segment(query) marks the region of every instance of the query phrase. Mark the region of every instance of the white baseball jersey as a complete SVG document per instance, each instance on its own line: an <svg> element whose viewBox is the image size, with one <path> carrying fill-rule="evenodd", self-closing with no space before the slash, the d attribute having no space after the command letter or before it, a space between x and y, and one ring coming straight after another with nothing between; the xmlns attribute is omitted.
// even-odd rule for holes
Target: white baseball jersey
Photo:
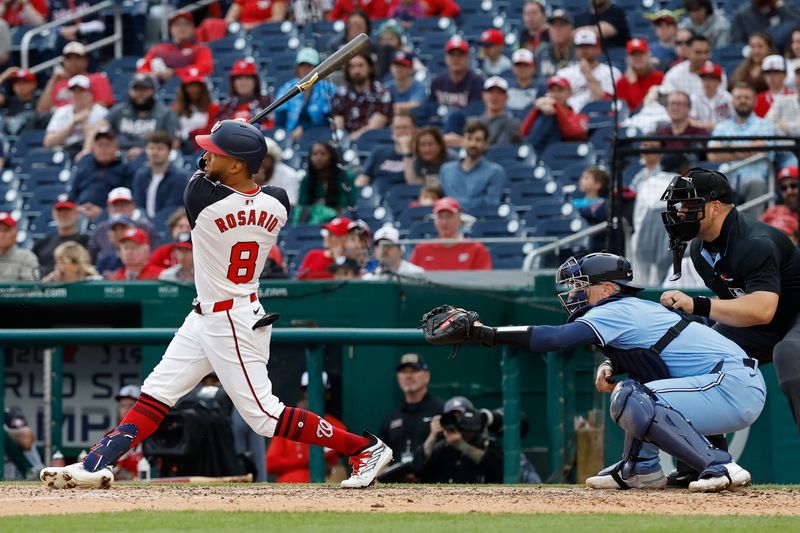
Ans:
<svg viewBox="0 0 800 533"><path fill-rule="evenodd" d="M715 124L733 116L735 112L733 105L733 99L731 93L726 90L719 88L714 97L710 99L706 97L704 93L692 96L692 107L690 116L703 122L711 122Z"/></svg>
<svg viewBox="0 0 800 533"><path fill-rule="evenodd" d="M574 111L579 112L588 103L593 101L591 93L588 86L588 81L580 69L580 64L573 64L558 71L556 75L566 78L570 84L572 93L567 102ZM613 94L615 84L622 77L622 73L615 67L610 68L604 63L600 62L594 68L592 72L593 76L598 80L604 92L608 94Z"/></svg>
<svg viewBox="0 0 800 533"><path fill-rule="evenodd" d="M190 180L184 194L184 201L191 228L197 296L199 301L204 303L220 301L249 295L258 291L259 279L271 248L276 242L279 231L287 222L290 206L287 194L283 189L271 186L259 187L247 195L222 184L209 181L202 172L197 172Z"/></svg>

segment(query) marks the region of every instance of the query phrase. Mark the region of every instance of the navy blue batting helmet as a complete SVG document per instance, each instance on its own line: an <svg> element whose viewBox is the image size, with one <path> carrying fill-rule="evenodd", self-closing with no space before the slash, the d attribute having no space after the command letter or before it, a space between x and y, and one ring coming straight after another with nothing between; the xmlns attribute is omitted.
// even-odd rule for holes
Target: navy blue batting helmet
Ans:
<svg viewBox="0 0 800 533"><path fill-rule="evenodd" d="M589 254L579 259L571 257L559 267L556 278L557 284L566 285L567 290L558 294L563 306L570 314L588 304L588 297L585 290L589 285L605 282L611 282L621 287L624 291L634 294L640 292L642 288L632 284L633 274L631 265L623 256L602 252Z"/></svg>
<svg viewBox="0 0 800 533"><path fill-rule="evenodd" d="M243 161L252 175L258 172L268 151L264 136L257 127L243 120L223 120L218 122L212 127L210 135L198 135L195 140L200 147L215 154L224 155Z"/></svg>

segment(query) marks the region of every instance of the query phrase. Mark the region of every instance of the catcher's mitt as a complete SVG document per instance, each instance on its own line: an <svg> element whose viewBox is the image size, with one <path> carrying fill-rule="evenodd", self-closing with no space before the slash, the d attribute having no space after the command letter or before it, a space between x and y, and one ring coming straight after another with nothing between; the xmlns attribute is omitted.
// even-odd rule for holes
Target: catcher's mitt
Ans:
<svg viewBox="0 0 800 533"><path fill-rule="evenodd" d="M489 346L493 345L494 329L483 326L474 326L475 322L479 320L479 316L476 312L454 307L449 305L444 305L433 309L425 314L422 319L422 328L426 341L434 345L451 344L461 344L465 342L477 342Z"/></svg>

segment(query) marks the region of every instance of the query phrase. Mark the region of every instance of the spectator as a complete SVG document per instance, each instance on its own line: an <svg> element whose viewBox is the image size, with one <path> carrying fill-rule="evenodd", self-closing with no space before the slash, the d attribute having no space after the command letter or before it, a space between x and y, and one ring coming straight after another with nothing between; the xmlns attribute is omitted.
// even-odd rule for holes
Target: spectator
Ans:
<svg viewBox="0 0 800 533"><path fill-rule="evenodd" d="M0 105L3 109L4 115L4 129L7 133L15 135L23 131L46 128L49 117L49 113L38 113L37 108L37 81L35 76L31 71L11 66L0 75L0 85L10 80L12 94L8 96L0 91Z"/></svg>
<svg viewBox="0 0 800 533"><path fill-rule="evenodd" d="M573 206L583 214L584 210L589 211L596 211L598 205L604 201L609 189L610 181L610 177L607 171L602 168L595 165L590 165L580 176L578 184L578 189L583 196L578 198L573 198L571 202Z"/></svg>
<svg viewBox="0 0 800 533"><path fill-rule="evenodd" d="M338 280L353 280L360 279L360 274L361 268L356 260L352 258L342 256L336 258L331 264L327 266L327 270L331 274L333 279Z"/></svg>
<svg viewBox="0 0 800 533"><path fill-rule="evenodd" d="M310 445L276 436L270 440L266 456L267 471L276 476L276 483L309 483L310 479L309 459L310 455ZM324 390L325 409L324 420L336 427L346 430L346 426L339 420L330 414L327 407L332 397L330 381L327 372L322 371L322 378ZM298 408L308 409L308 396L307 391L309 380L308 372L304 372L301 377L300 386L302 393L302 397L297 404ZM326 477L331 476L331 470L339 461L339 455L335 450L325 449L325 461L327 469Z"/></svg>
<svg viewBox="0 0 800 533"><path fill-rule="evenodd" d="M512 53L512 71L514 78L509 82L507 108L513 111L520 111L528 109L533 104L539 93L539 89L535 84L536 65L535 65L533 52L525 48L521 48ZM529 3L538 5L536 2L530 1Z"/></svg>
<svg viewBox="0 0 800 533"><path fill-rule="evenodd" d="M269 1L257 0L234 0L232 3L225 16L225 23L230 24L236 22L240 23L245 31L250 31L259 25L266 22L276 22L284 20L287 14L287 2L284 0L273 0Z"/></svg>
<svg viewBox="0 0 800 533"><path fill-rule="evenodd" d="M144 150L147 136L157 130L164 130L170 133L175 140L173 147L180 148L180 126L177 116L174 111L162 103L156 100L156 84L154 79L146 74L136 74L130 82L128 94L129 98L128 102L120 103L112 108L107 117L108 125L118 138L120 148L126 152L126 159L133 160L140 156Z"/></svg>
<svg viewBox="0 0 800 533"><path fill-rule="evenodd" d="M370 249L371 241L371 231L368 225L363 220L357 219L352 221L348 224L347 233L344 240L344 256L354 260L358 266L357 277L362 273L370 272L377 267L377 261L371 259L371 253Z"/></svg>
<svg viewBox="0 0 800 533"><path fill-rule="evenodd" d="M420 353L408 353L401 356L396 372L397 385L403 394L403 402L384 417L378 436L393 450L395 461L407 466L399 476L392 478L398 481L411 482L418 481L412 470L413 452L424 443L430 431L430 420L443 412L444 402L429 392L431 375L428 365Z"/></svg>
<svg viewBox="0 0 800 533"><path fill-rule="evenodd" d="M639 162L643 167L633 176L630 184L630 188L634 193L638 191L640 185L652 177L662 172L661 162L663 154L644 151L640 153ZM659 148L663 145L661 141L643 141L639 143L640 149Z"/></svg>
<svg viewBox="0 0 800 533"><path fill-rule="evenodd" d="M689 45L691 40L695 35L695 33L687 29L679 28L676 36L675 51L677 58L672 64L668 65L669 69L680 63L688 60L691 53L691 50Z"/></svg>
<svg viewBox="0 0 800 533"><path fill-rule="evenodd" d="M679 27L685 29L692 31L693 33L706 36L712 49L718 49L727 46L730 42L730 30L731 24L724 12L714 10L713 3L709 0L683 0L684 6L689 15L680 22Z"/></svg>
<svg viewBox="0 0 800 533"><path fill-rule="evenodd" d="M651 62L656 69L663 71L669 68L678 58L676 50L676 41L678 33L678 22L681 12L680 10L673 11L665 9L662 9L655 12L643 14L646 19L650 20L654 26L657 39L650 47Z"/></svg>
<svg viewBox="0 0 800 533"><path fill-rule="evenodd" d="M499 75L511 69L511 61L503 53L505 42L505 35L499 30L492 28L483 32L480 36L479 44L480 48L479 58L481 59L481 70L486 77Z"/></svg>
<svg viewBox="0 0 800 533"><path fill-rule="evenodd" d="M738 82L733 87L732 92L735 116L719 123L712 132L712 136L750 136L769 137L775 135L775 129L772 123L756 116L754 112L755 98L755 91L752 85L745 82ZM734 171L729 171L727 175L732 184L733 189L737 194L740 202L745 202L758 197L767 191L768 161L761 160L749 164ZM756 150L737 150L729 152L708 153L708 160L715 162L738 161L759 153L766 153L773 159L772 152ZM709 141L709 147L732 147L738 145L765 147L771 144L768 140L745 141Z"/></svg>
<svg viewBox="0 0 800 533"><path fill-rule="evenodd" d="M18 232L16 220L8 212L0 212L0 280L5 282L26 281L33 281L39 278L39 264L36 255L30 251L17 247L17 238Z"/></svg>
<svg viewBox="0 0 800 533"><path fill-rule="evenodd" d="M457 35L450 38L445 45L445 60L447 71L436 76L431 82L429 100L434 104L446 106L450 109L460 109L466 107L468 103L481 100L483 81L482 76L472 71L469 66L469 44Z"/></svg>
<svg viewBox="0 0 800 533"><path fill-rule="evenodd" d="M296 205L298 201L300 184L302 178L299 173L288 165L282 162L282 151L279 145L271 138L265 138L268 149L267 154L258 172L253 175L253 180L260 186L268 185L283 188L286 192L291 205Z"/></svg>
<svg viewBox="0 0 800 533"><path fill-rule="evenodd" d="M144 456L142 443L140 442L119 459L113 470L116 479L129 480L135 480L138 476L138 463ZM115 397L117 404L117 420L121 421L138 400L140 396L140 388L136 385L129 384L121 387Z"/></svg>
<svg viewBox="0 0 800 533"><path fill-rule="evenodd" d="M541 43L550 41L549 32L549 27L545 9L545 4L539 0L525 0L522 13L522 20L523 24L520 30L516 41L521 49L526 49L533 53Z"/></svg>
<svg viewBox="0 0 800 533"><path fill-rule="evenodd" d="M651 87L661 85L664 77L663 72L655 69L652 64L648 43L642 39L634 38L627 43L627 66L624 76L620 77L616 83L617 97L626 101L630 110L637 110Z"/></svg>
<svg viewBox="0 0 800 533"><path fill-rule="evenodd" d="M591 28L593 32L596 24L599 24L603 38L603 45L607 47L624 47L627 42L631 38L624 9L612 3L612 0L589 0L589 10L578 14L575 18L575 26L579 29L583 27Z"/></svg>
<svg viewBox="0 0 800 533"><path fill-rule="evenodd" d="M663 84L669 86L672 90L684 92L692 98L698 98L704 94L703 85L699 73L710 57L710 46L708 41L703 35L695 35L689 41L689 57L686 61L681 62L669 69L664 77ZM723 71L722 80L723 86L727 86L727 80Z"/></svg>
<svg viewBox="0 0 800 533"><path fill-rule="evenodd" d="M503 167L484 158L484 154L488 148L489 131L486 125L479 120L470 120L464 128L464 147L466 154L462 160L451 161L443 164L440 170L440 178L442 187L445 193L452 198L466 210L485 205L499 205L501 197L502 189L506 181L506 175Z"/></svg>
<svg viewBox="0 0 800 533"><path fill-rule="evenodd" d="M768 223L772 221L789 219L794 220L796 224L798 220L798 201L800 189L800 176L797 165L783 168L778 174L778 183L780 194L781 204L775 205L768 208L761 216L762 221ZM797 228L794 232L795 245L797 243ZM781 221L781 225L785 227L787 223Z"/></svg>
<svg viewBox="0 0 800 533"><path fill-rule="evenodd" d="M271 103L271 97L263 93L260 79L258 75L256 64L252 58L237 60L232 67L229 75L230 81L229 96L221 104L216 120L233 119L243 119L248 121Z"/></svg>
<svg viewBox="0 0 800 533"><path fill-rule="evenodd" d="M403 28L408 28L412 26L414 21L427 17L425 6L421 0L400 0L393 3L388 15L391 19L397 20Z"/></svg>
<svg viewBox="0 0 800 533"><path fill-rule="evenodd" d="M108 115L108 110L100 104L94 103L89 78L83 75L77 75L69 80L70 104L57 108L48 123L44 140L44 146L48 148L63 147L72 157L82 151L87 134Z"/></svg>
<svg viewBox="0 0 800 533"><path fill-rule="evenodd" d="M347 130L350 134L350 139L355 142L366 131L386 127L392 115L392 99L391 92L380 83L374 79L374 64L372 58L368 55L362 53L356 55L348 61L345 73L346 85L339 87L333 99L332 106L334 119L337 128Z"/></svg>
<svg viewBox="0 0 800 533"><path fill-rule="evenodd" d="M797 215L778 215L780 216L764 217L762 215L762 221L778 229L788 236L792 242L796 247L798 244L798 227L799 227Z"/></svg>
<svg viewBox="0 0 800 533"><path fill-rule="evenodd" d="M398 230L392 226L387 225L382 227L375 232L374 241L374 253L377 267L364 275L361 279L370 280L385 280L399 278L401 279L420 276L424 269L407 261L403 258L405 253L405 247L399 243L400 238Z"/></svg>
<svg viewBox="0 0 800 533"><path fill-rule="evenodd" d="M622 73L615 67L610 67L606 64L599 61L601 51L597 34L592 29L582 29L575 32L574 42L577 49L576 54L579 62L558 71L557 75L568 80L573 94L568 101L570 106L578 112L589 102L610 98L617 80L621 79Z"/></svg>
<svg viewBox="0 0 800 533"><path fill-rule="evenodd" d="M744 81L753 85L757 93L768 90L768 87L764 78L762 70L762 64L765 58L769 55L777 53L771 36L764 32L756 32L749 37L748 42L750 49L750 54L739 65L732 74L730 84L731 90L737 82Z"/></svg>
<svg viewBox="0 0 800 533"><path fill-rule="evenodd" d="M110 245L109 249L100 253L99 254L95 264L96 269L104 279L110 279L122 266L120 244L122 236L130 229L135 229L134 222L128 217L122 214L115 214L108 219L106 226L108 229L106 233Z"/></svg>
<svg viewBox="0 0 800 533"><path fill-rule="evenodd" d="M588 136L589 122L587 115L576 113L569 104L569 98L571 94L570 82L565 78L558 76L553 76L547 80L548 93L536 100L533 107L520 126L520 133L536 152L541 154L548 145L557 142L586 140Z"/></svg>
<svg viewBox="0 0 800 533"><path fill-rule="evenodd" d="M798 89L795 78L791 74L795 73L798 67L800 67L800 28L796 28L791 32L789 40L785 48L785 55L787 62L787 71L790 75L787 77L786 84L789 88Z"/></svg>
<svg viewBox="0 0 800 533"><path fill-rule="evenodd" d="M187 182L187 178L183 170L176 167L170 160L169 156L173 141L168 131L158 130L148 136L145 148L146 158L146 164L135 171L132 181L132 189L134 200L137 206L144 209L147 216L152 219L162 210L176 207L183 204L183 195Z"/></svg>
<svg viewBox="0 0 800 533"><path fill-rule="evenodd" d="M449 399L445 404L441 415L433 417L430 424L430 432L424 443L414 452L414 467L423 483L501 483L503 475L503 454L501 446L486 432L481 415L474 410L470 401L466 398L457 396Z"/></svg>
<svg viewBox="0 0 800 533"><path fill-rule="evenodd" d="M69 200L66 194L58 196L58 201L52 206L52 214L56 227L57 232L46 236L35 242L32 249L33 253L37 256L42 276L49 274L55 267L54 251L61 244L65 242L77 242L85 247L89 241L89 236L80 232L78 228L78 223L80 219L80 214L75 203Z"/></svg>
<svg viewBox="0 0 800 533"><path fill-rule="evenodd" d="M124 187L118 187L109 191L106 203L108 219L97 225L87 247L93 262L99 266L99 257L104 254L115 253L115 246L109 239L108 234L115 216L121 216L126 218L137 228L145 230L148 235L150 242L158 242L158 233L156 229L135 205L131 189Z"/></svg>
<svg viewBox="0 0 800 533"><path fill-rule="evenodd" d="M755 33L764 31L769 28L774 31L779 31L779 27L791 27L800 24L800 11L796 5L788 2L780 2L776 0L751 0L751 2L741 4L735 11L731 25L731 42L745 43Z"/></svg>
<svg viewBox="0 0 800 533"><path fill-rule="evenodd" d="M37 111L41 113L48 112L55 108L67 105L70 101L69 81L80 74L89 78L93 99L96 103L110 108L114 103L113 92L109 81L104 73L92 73L88 72L89 60L88 51L81 42L71 42L64 46L62 54L62 65L55 67L39 98L37 105Z"/></svg>
<svg viewBox="0 0 800 533"><path fill-rule="evenodd" d="M181 206L175 209L167 220L170 242L162 245L155 249L151 255L149 261L150 264L166 269L177 264L177 259L174 252L181 236L191 232L191 228L186 213L185 208Z"/></svg>
<svg viewBox="0 0 800 533"><path fill-rule="evenodd" d="M355 180L355 187L361 187L371 184L378 187L381 191L385 191L391 184L402 182L404 178L405 166L404 160L413 158L411 150L411 143L416 131L416 123L412 115L408 112L394 114L391 123L391 134L393 142L391 146L382 145L374 148L365 162L362 173Z"/></svg>
<svg viewBox="0 0 800 533"><path fill-rule="evenodd" d="M210 76L213 72L213 58L210 48L195 41L195 25L193 15L187 11L176 11L169 17L169 25L170 41L152 46L145 56L142 64L138 66L137 72L151 74L161 82L168 80L175 76L182 76L191 69L195 69L199 76Z"/></svg>
<svg viewBox="0 0 800 533"><path fill-rule="evenodd" d="M420 106L428 97L426 88L424 84L416 80L414 74L414 62L415 56L411 53L400 50L396 52L392 61L391 68L391 80L385 84L392 94L394 114L404 111L410 111Z"/></svg>
<svg viewBox="0 0 800 533"><path fill-rule="evenodd" d="M360 34L363 33L369 36L372 35L372 28L370 18L365 12L360 9L355 9L345 16L340 18L345 19L345 23L344 34L340 36L336 35L329 45L329 53L330 55ZM371 42L367 44L366 54L372 55L374 51ZM372 2L373 6L377 2Z"/></svg>
<svg viewBox="0 0 800 533"><path fill-rule="evenodd" d="M275 128L283 128L289 132L292 139L296 141L301 138L305 129L312 127L323 127L328 125L328 120L332 112L331 101L336 88L328 80L322 80L317 83L276 110L275 115ZM283 94L295 85L320 63L320 55L314 48L303 48L298 52L295 62L295 78L286 82L278 89L277 94Z"/></svg>
<svg viewBox="0 0 800 533"><path fill-rule="evenodd" d="M86 248L79 243L74 241L67 241L56 247L54 251L54 261L55 267L53 271L42 279L43 282L60 282L67 283L102 280L102 278L91 263L90 257Z"/></svg>
<svg viewBox="0 0 800 533"><path fill-rule="evenodd" d="M0 466L3 470L5 481L18 479L30 481L37 478L40 470L45 466L38 452L35 435L20 409L16 408L9 409L4 409L4 419L0 436L5 442L5 457L0 457Z"/></svg>
<svg viewBox="0 0 800 533"><path fill-rule="evenodd" d="M508 112L506 106L508 99L508 82L500 76L491 76L485 81L482 96L484 104L484 112L477 118L487 126L489 132L488 141L489 145L520 143L521 139L519 135L520 122L518 118ZM449 146L459 147L463 146L463 137L451 131L445 135L445 140Z"/></svg>
<svg viewBox="0 0 800 533"><path fill-rule="evenodd" d="M61 39L68 42L85 40L94 41L101 39L105 36L106 28L102 12L89 15L84 15L77 20L73 20L62 25L58 28L58 32ZM50 18L51 21L61 21L69 17L80 14L82 10L93 2L83 3L76 2L73 0L49 0Z"/></svg>
<svg viewBox="0 0 800 533"><path fill-rule="evenodd" d="M404 174L407 183L412 184L438 185L440 168L445 163L453 158L445 142L444 137L437 126L425 126L418 130L412 141L411 150L413 157L404 159Z"/></svg>
<svg viewBox="0 0 800 533"><path fill-rule="evenodd" d="M659 125L671 121L666 107L668 95L672 92L671 88L665 85L651 87L646 96L639 111L621 122L620 126L627 128L634 127L641 131L645 135L649 135L653 134Z"/></svg>
<svg viewBox="0 0 800 533"><path fill-rule="evenodd" d="M693 99L690 115L690 121L691 125L708 131L712 130L717 123L734 115L732 95L722 85L723 70L720 66L708 61L698 72L703 85L703 94Z"/></svg>
<svg viewBox="0 0 800 533"><path fill-rule="evenodd" d="M383 1L363 0L336 0L332 9L326 17L330 20L342 20L349 19L350 16L356 13L366 19L382 19L387 18L391 3ZM370 31L366 31L368 36Z"/></svg>
<svg viewBox="0 0 800 533"><path fill-rule="evenodd" d="M157 279L162 271L160 267L155 266L148 263L151 250L149 237L144 230L131 228L124 232L120 240L120 257L123 267L116 271L111 278L113 280L136 280Z"/></svg>
<svg viewBox="0 0 800 533"><path fill-rule="evenodd" d="M14 27L21 26L25 27L40 26L47 22L48 9L47 0L6 0L0 4L0 15L10 27Z"/></svg>
<svg viewBox="0 0 800 533"><path fill-rule="evenodd" d="M194 269L191 233L185 232L178 235L174 248L174 254L176 262L173 266L163 269L157 278L163 281L167 281L183 283L194 282Z"/></svg>
<svg viewBox="0 0 800 533"><path fill-rule="evenodd" d="M481 243L464 238L460 232L462 208L458 201L451 197L445 197L435 202L433 209L434 215L434 221L439 239L456 240L460 242L446 243L422 243L415 246L410 258L410 262L423 268L427 271L438 270L491 270L491 257L485 246Z"/></svg>
<svg viewBox="0 0 800 533"><path fill-rule="evenodd" d="M327 269L339 258L344 257L344 243L351 220L344 217L337 217L322 225L323 248L309 250L304 257L297 273L297 280L328 279L333 279L333 274Z"/></svg>
<svg viewBox="0 0 800 533"><path fill-rule="evenodd" d="M535 63L537 67L537 75L540 80L545 80L556 74L556 72L569 66L577 61L574 44L574 30L573 19L569 12L563 9L555 9L549 19L549 42L542 43L535 52Z"/></svg>
<svg viewBox="0 0 800 533"><path fill-rule="evenodd" d="M786 79L786 63L784 58L779 55L776 54L765 57L762 63L762 74L768 89L757 94L754 111L758 117L764 118L777 97L794 94L793 90L788 88L784 83Z"/></svg>
<svg viewBox="0 0 800 533"><path fill-rule="evenodd" d="M796 94L785 94L777 97L764 118L773 124L779 134L783 135L800 136L800 95ZM794 76L796 80L800 77L800 64L798 64L794 72ZM795 87L800 87L796 82Z"/></svg>
<svg viewBox="0 0 800 533"><path fill-rule="evenodd" d="M212 100L206 79L194 68L189 68L181 76L181 85L177 91L173 108L178 118L180 133L180 138L186 151L193 152L198 148L194 141L195 137L200 134L205 134L209 132L213 124L213 120L219 112L219 104Z"/></svg>
<svg viewBox="0 0 800 533"><path fill-rule="evenodd" d="M354 178L346 168L339 166L339 157L336 151L330 143L318 142L312 145L309 151L309 160L307 172L300 185L298 204L302 209L293 209L295 222L316 223L329 219L331 212L334 216L337 212L355 204ZM315 210L312 206L322 206L328 209ZM320 212L315 215L316 210Z"/></svg>
<svg viewBox="0 0 800 533"><path fill-rule="evenodd" d="M662 136L674 135L677 139L665 141L664 146L671 148L681 148L700 147L705 145L705 141L692 140L685 137L702 136L707 136L710 132L691 124L690 115L692 107L692 100L687 93L680 91L673 91L667 98L667 109L670 120L670 124L656 129L655 135ZM688 157L693 161L703 158L701 154L689 153Z"/></svg>
<svg viewBox="0 0 800 533"><path fill-rule="evenodd" d="M374 52L373 57L376 58L374 79L378 80L384 80L389 73L391 64L397 52L404 51L404 31L400 24L394 19L389 19L382 23L378 29L377 36L378 36L377 45L373 48Z"/></svg>

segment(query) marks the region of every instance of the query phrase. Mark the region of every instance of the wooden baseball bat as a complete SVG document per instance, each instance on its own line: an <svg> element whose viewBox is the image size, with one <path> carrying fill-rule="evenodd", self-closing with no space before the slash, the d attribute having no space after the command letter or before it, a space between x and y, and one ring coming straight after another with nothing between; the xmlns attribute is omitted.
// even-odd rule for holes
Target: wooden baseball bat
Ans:
<svg viewBox="0 0 800 533"><path fill-rule="evenodd" d="M251 472L245 475L216 477L198 476L187 476L173 477L157 478L151 479L151 483L224 483L247 482L253 482L253 476Z"/></svg>

